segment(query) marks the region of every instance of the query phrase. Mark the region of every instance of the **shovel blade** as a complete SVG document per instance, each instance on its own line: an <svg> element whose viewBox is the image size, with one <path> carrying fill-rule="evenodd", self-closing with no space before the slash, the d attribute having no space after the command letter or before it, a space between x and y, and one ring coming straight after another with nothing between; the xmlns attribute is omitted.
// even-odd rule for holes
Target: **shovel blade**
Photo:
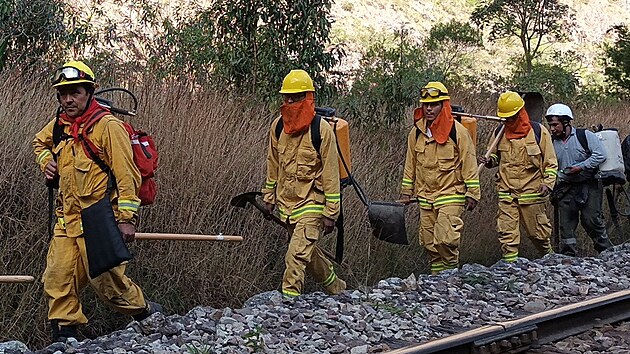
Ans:
<svg viewBox="0 0 630 354"><path fill-rule="evenodd" d="M525 108L531 120L537 122L541 122L544 115L545 105L544 99L541 93L537 92L518 92L525 102Z"/></svg>
<svg viewBox="0 0 630 354"><path fill-rule="evenodd" d="M383 241L396 244L408 245L405 221L405 213L404 204L400 203L375 201L370 203L368 207L368 217L373 230L373 235L377 238Z"/></svg>
<svg viewBox="0 0 630 354"><path fill-rule="evenodd" d="M255 202L257 196L262 195L262 192L247 192L236 196L231 199L230 204L232 206L236 207L245 208L248 202Z"/></svg>

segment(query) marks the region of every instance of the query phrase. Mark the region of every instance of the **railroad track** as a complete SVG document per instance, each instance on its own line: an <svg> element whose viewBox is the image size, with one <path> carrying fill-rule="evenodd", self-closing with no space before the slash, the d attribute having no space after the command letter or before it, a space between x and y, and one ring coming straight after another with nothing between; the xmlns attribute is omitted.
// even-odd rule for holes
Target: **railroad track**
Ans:
<svg viewBox="0 0 630 354"><path fill-rule="evenodd" d="M478 328L422 344L410 346L388 352L390 354L414 354L421 353L478 354L521 353L533 348L584 332L597 326L608 324L630 319L630 291L621 291L615 293L546 311L515 320L494 323Z"/></svg>

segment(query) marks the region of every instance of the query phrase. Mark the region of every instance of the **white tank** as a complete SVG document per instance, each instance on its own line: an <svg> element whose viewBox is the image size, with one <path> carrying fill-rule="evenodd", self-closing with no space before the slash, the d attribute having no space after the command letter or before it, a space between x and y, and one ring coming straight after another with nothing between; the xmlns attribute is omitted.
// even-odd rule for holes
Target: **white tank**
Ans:
<svg viewBox="0 0 630 354"><path fill-rule="evenodd" d="M625 169L620 140L618 133L616 129L607 129L595 133L601 142L605 150L606 160L599 167L599 177L603 179L606 183L606 180L617 180L615 179L625 180Z"/></svg>

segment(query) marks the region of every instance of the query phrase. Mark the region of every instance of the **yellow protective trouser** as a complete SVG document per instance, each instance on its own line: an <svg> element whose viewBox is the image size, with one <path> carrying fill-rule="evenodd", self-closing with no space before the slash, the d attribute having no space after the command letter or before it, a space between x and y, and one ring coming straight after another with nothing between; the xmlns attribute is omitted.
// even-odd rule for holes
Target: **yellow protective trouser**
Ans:
<svg viewBox="0 0 630 354"><path fill-rule="evenodd" d="M447 205L436 208L428 209L422 208L420 214L420 221L419 236L421 245L425 248L429 256L431 271L434 274L445 269L453 269L459 267L459 252L460 236L464 221L460 218L463 211L463 206L457 205Z"/></svg>
<svg viewBox="0 0 630 354"><path fill-rule="evenodd" d="M63 229L56 225L55 234L50 244L47 257L47 266L43 276L44 290L49 305L48 320L58 320L61 326L84 324L88 322L82 310L80 299L80 291L89 283L101 299L109 306L121 313L129 315L135 315L140 313L147 307L141 289L124 274L126 265L121 265L93 279L89 278L88 265L84 237L66 237Z"/></svg>
<svg viewBox="0 0 630 354"><path fill-rule="evenodd" d="M534 245L542 255L553 252L550 240L552 227L549 219L546 213L545 203L529 204L524 205L518 204L516 200L510 201L499 201L497 216L497 230L504 261L513 262L518 258L520 241L520 224L524 227L527 234Z"/></svg>
<svg viewBox="0 0 630 354"><path fill-rule="evenodd" d="M282 287L282 293L287 296L297 296L302 293L304 282L305 271L309 273L315 280L323 286L329 294L338 294L345 290L346 285L344 281L338 278L331 263L317 246L317 242L322 232L323 226L322 216L307 216L301 218L294 224L288 223L288 229L290 236L290 240L285 259L286 268L283 276Z"/></svg>

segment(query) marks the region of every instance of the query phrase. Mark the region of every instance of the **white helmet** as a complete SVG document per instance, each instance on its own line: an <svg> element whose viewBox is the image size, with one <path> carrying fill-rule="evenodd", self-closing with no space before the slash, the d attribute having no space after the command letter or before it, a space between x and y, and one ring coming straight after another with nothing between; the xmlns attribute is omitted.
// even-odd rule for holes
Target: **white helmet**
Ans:
<svg viewBox="0 0 630 354"><path fill-rule="evenodd" d="M566 105L560 103L556 103L556 104L551 105L548 109L545 115L545 117L554 116L565 116L571 119L571 120L574 119L571 109Z"/></svg>

